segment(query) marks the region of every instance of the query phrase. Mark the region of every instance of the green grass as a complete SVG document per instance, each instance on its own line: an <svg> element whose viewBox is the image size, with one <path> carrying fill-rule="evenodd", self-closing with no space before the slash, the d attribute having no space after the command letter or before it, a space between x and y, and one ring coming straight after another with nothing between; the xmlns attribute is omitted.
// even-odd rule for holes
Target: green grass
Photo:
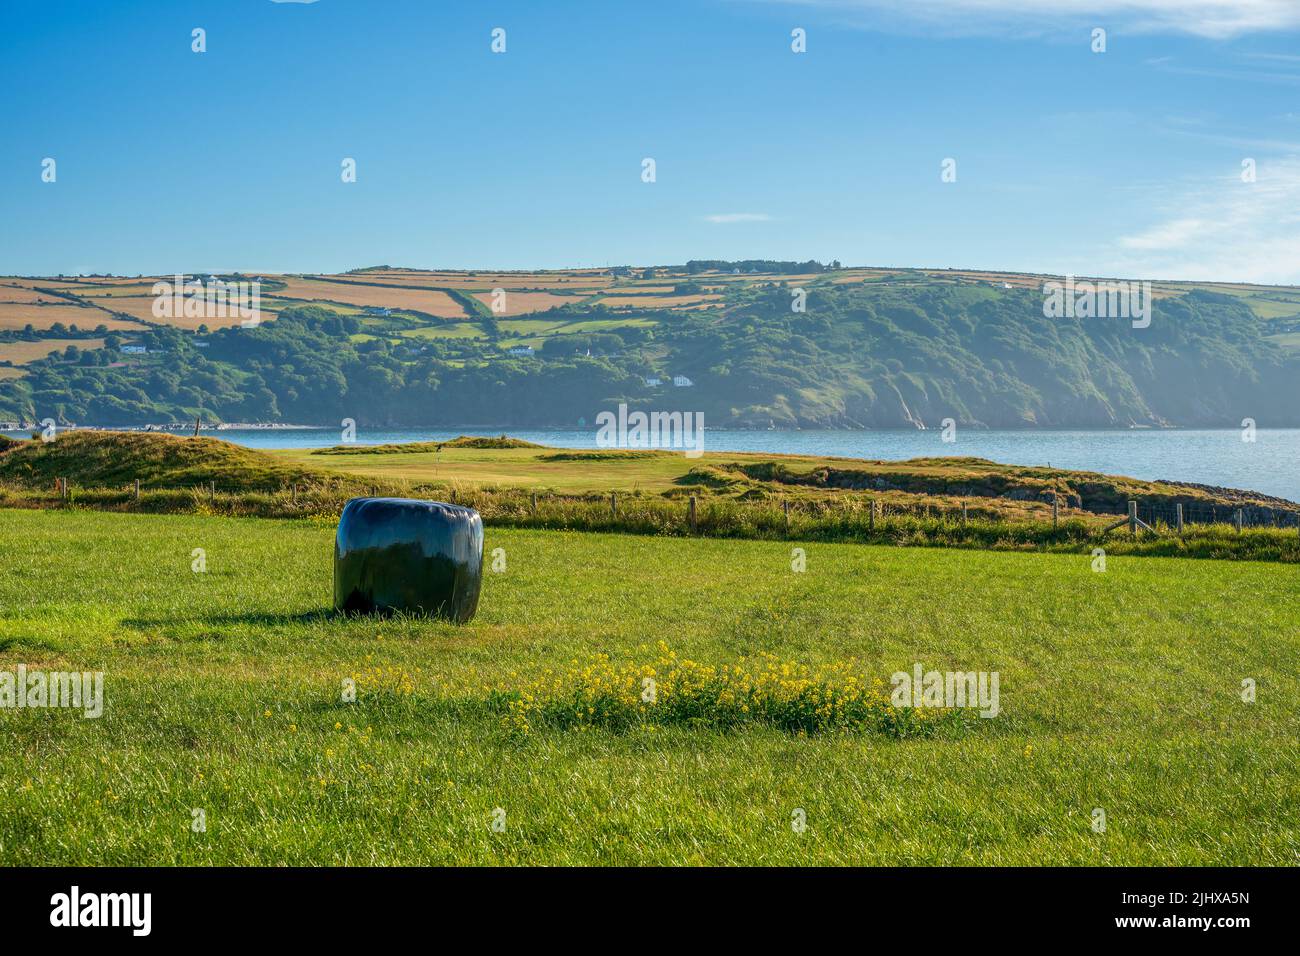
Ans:
<svg viewBox="0 0 1300 956"><path fill-rule="evenodd" d="M1300 709L1300 569L1287 565L1110 556L1106 573L1092 573L1088 555L1021 554L806 543L807 572L791 572L791 544L487 529L486 550L505 549L507 571L486 576L480 615L465 628L424 620L339 619L328 613L333 522L0 510L0 665L104 670L108 707L97 721L62 711L0 711L0 851L7 863L192 864L469 863L1294 864L1300 851L1297 726ZM660 639L686 658L721 664L763 652L815 665L855 660L866 678L912 667L1000 671L1002 714L953 736L903 740L855 731L803 737L775 728L539 729L521 739L488 704L484 688L517 689L601 651L621 665L653 660ZM364 692L354 705L338 700L342 678L378 666L413 693ZM1243 704L1237 693L1244 677L1258 681L1258 702ZM192 808L206 810L207 833L191 833ZM193 548L206 549L207 573L190 571ZM1107 832L1089 827L1093 807L1107 810ZM794 809L807 811L807 832L791 832ZM490 829L494 808L506 810L505 832Z"/></svg>

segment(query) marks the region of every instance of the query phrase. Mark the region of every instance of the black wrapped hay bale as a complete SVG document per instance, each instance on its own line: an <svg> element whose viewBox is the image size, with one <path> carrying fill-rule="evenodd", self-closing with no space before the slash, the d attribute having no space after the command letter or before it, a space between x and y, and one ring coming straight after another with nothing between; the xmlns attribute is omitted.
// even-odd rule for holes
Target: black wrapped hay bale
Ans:
<svg viewBox="0 0 1300 956"><path fill-rule="evenodd" d="M483 533L481 516L473 509L441 502L394 498L359 498L350 500L343 509L337 532L334 559L334 607L343 612L386 613L397 611L434 615L462 623L469 621L476 611L482 579Z"/></svg>

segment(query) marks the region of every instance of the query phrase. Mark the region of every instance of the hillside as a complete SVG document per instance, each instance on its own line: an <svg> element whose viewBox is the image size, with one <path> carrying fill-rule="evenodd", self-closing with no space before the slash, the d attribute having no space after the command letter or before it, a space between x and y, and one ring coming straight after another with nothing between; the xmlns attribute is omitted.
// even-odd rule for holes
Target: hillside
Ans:
<svg viewBox="0 0 1300 956"><path fill-rule="evenodd" d="M1300 289L1156 282L1151 326L1135 329L1127 319L1046 317L1040 276L951 271L839 269L812 263L702 263L666 268L517 274L437 273L383 268L344 275L266 277L261 325L242 329L237 320L152 319L149 279L0 279L0 289L44 299L0 304L0 420L116 426L203 420L331 425L350 417L363 427L440 426L535 427L586 423L623 401L633 408L700 411L709 427L937 427L946 418L968 427L1239 427L1243 417L1267 418L1274 427L1300 425L1300 352L1291 347L1300 327Z"/></svg>
<svg viewBox="0 0 1300 956"><path fill-rule="evenodd" d="M143 433L83 432L71 431L50 442L35 440L0 445L0 482L11 482L26 486L51 487L59 477L84 487L122 487L139 480L143 488L187 488L216 481L226 490L277 489L293 483L329 481L324 476L277 460L267 454L211 438Z"/></svg>

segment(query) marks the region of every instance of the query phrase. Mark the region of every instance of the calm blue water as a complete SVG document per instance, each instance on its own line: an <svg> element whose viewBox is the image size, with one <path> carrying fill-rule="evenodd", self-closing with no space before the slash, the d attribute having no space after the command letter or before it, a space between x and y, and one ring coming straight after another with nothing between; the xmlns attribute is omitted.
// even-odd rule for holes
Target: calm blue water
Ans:
<svg viewBox="0 0 1300 956"><path fill-rule="evenodd" d="M974 456L1012 464L1045 465L1123 475L1147 480L1166 479L1248 489L1300 502L1300 429L1258 430L1253 443L1243 442L1241 430L987 430L959 429L954 443L943 443L940 431L894 430L863 431L799 430L756 431L705 429L705 451L740 451L826 455L889 460L937 456ZM325 447L342 443L338 429L231 429L204 434L256 448ZM361 428L355 438L361 444L448 440L462 434L499 436L501 429L410 429L369 431ZM596 429L505 430L510 436L545 445L570 448L596 448Z"/></svg>

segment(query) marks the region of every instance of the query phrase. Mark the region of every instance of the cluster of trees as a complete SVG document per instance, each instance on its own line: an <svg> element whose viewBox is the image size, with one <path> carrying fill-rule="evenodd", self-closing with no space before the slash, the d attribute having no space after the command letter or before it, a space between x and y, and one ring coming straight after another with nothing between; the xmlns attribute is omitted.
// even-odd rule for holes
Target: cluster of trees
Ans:
<svg viewBox="0 0 1300 956"><path fill-rule="evenodd" d="M791 291L772 284L749 290L721 312L678 312L654 326L550 337L533 357L511 357L493 340L353 338L362 323L319 306L288 309L273 323L211 332L200 349L194 335L170 328L154 328L140 338L150 352L130 365L114 350L69 349L31 364L25 378L0 381L0 419L39 420L45 417L82 424L129 425L194 419L336 425L345 416L369 426L485 425L523 427L588 422L617 403L703 412L708 425L839 427L937 426L946 417L967 425L1070 427L1161 424L1238 427L1243 417L1269 417L1275 424L1300 425L1300 359L1289 358L1261 337L1259 323L1237 299L1203 292L1158 301L1150 328L1134 329L1127 320L1046 318L1038 292L936 284L913 286L813 286L802 313L791 309ZM696 387L665 392L645 386L646 375L688 375ZM607 313L573 309L589 319Z"/></svg>
<svg viewBox="0 0 1300 956"><path fill-rule="evenodd" d="M691 274L711 271L732 272L738 270L743 273L812 274L842 268L837 259L826 266L815 260L810 260L803 262L768 260L689 260L685 266L685 271Z"/></svg>
<svg viewBox="0 0 1300 956"><path fill-rule="evenodd" d="M0 330L0 342L25 341L36 341L48 339L79 339L100 337L110 333L107 325L101 322L93 327L83 327L76 323L67 324L57 321L46 328L37 330L33 323L26 323L22 329Z"/></svg>

